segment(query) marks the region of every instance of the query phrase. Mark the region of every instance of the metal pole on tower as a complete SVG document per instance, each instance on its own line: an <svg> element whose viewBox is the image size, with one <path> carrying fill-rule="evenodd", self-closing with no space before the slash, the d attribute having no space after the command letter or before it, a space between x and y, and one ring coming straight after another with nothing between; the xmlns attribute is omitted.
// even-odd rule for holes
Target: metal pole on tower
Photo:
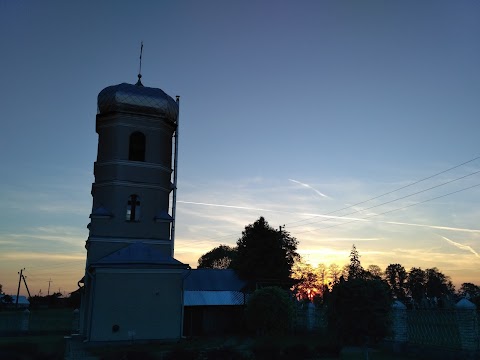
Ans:
<svg viewBox="0 0 480 360"><path fill-rule="evenodd" d="M177 178L178 156L178 150L179 128L179 112L177 116L175 135L174 134L175 139L174 156L174 173L173 186L172 209L172 215L173 221L172 219L171 240L171 245L172 257L174 256L175 234L176 209L177 182ZM178 107L178 112L179 110L180 96L176 95L176 100Z"/></svg>

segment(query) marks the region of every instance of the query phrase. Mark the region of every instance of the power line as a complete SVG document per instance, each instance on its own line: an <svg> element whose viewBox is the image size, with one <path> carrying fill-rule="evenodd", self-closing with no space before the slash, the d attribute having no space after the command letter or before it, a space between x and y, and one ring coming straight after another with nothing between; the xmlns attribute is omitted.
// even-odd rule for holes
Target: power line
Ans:
<svg viewBox="0 0 480 360"><path fill-rule="evenodd" d="M345 225L354 222L370 219L370 218L401 210L428 202L442 198L451 195L471 189L480 186L480 183L468 187L435 197L428 199L415 203L407 205L402 207L389 210L382 213L370 215L359 219L351 220L345 222L324 227L312 230L307 230L298 233L303 233L326 229Z"/></svg>
<svg viewBox="0 0 480 360"><path fill-rule="evenodd" d="M379 207L388 204L414 196L434 189L443 186L463 179L476 174L480 173L480 170L474 172L448 181L413 193L391 200L366 208L359 210L354 211L340 216L338 217L344 217L364 211ZM321 219L323 220L314 221L309 223L303 224L303 226L308 225L321 223L330 220L328 219ZM329 214L325 214L325 216L327 215Z"/></svg>
<svg viewBox="0 0 480 360"><path fill-rule="evenodd" d="M349 209L354 207L377 199L385 196L412 186L440 175L448 172L479 159L480 159L480 155L474 158L434 174L413 182L409 184L395 189L368 199L333 211L321 215L327 216L325 215L331 215L341 211ZM309 220L319 217L315 216L307 219L303 219L292 223L291 224ZM311 224L309 223L304 224L293 226L291 227L296 227ZM366 210L365 208L361 211ZM348 214L343 216L350 215ZM355 213L359 211L353 212Z"/></svg>
<svg viewBox="0 0 480 360"><path fill-rule="evenodd" d="M319 215L314 216L304 219L288 223L286 225L296 224L302 222L308 221L319 217L331 215L341 211L349 209L354 207L380 198L415 185L450 171L480 159L480 155L476 157L444 170L420 179L408 184L387 192L342 208L338 209ZM211 237L206 240L212 240L227 239L234 236L238 236L238 232L215 237ZM322 220L291 226L288 228L294 228L326 221L329 219L322 219ZM448 184L448 182L432 187L411 195L405 196L407 197L439 187ZM451 181L449 182L453 182L478 173L476 172ZM380 206L397 200L401 200L403 198L398 198L398 199L383 203L374 207ZM349 215L372 208L371 206L370 208L364 209L347 214L342 216Z"/></svg>

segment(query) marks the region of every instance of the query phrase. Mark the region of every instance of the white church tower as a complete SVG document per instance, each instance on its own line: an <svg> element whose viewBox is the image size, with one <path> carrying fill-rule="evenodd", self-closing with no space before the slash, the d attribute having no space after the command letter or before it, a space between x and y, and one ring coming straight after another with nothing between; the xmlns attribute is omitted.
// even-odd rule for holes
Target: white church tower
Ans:
<svg viewBox="0 0 480 360"><path fill-rule="evenodd" d="M183 308L183 276L188 265L183 264L173 258L174 245L176 182L176 162L178 138L178 120L179 104L160 89L144 87L139 74L136 85L124 83L103 89L98 96L98 111L96 119L96 131L98 135L98 151L94 169L95 181L92 186L93 203L89 227L89 236L86 243L87 255L81 310L81 333L87 341L121 341L137 339L177 339L181 337Z"/></svg>

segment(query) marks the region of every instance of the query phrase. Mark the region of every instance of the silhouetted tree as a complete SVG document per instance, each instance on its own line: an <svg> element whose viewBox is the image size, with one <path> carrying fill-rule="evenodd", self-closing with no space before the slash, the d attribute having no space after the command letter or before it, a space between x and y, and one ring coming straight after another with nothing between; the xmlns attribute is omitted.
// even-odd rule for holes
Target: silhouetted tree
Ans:
<svg viewBox="0 0 480 360"><path fill-rule="evenodd" d="M294 309L292 300L286 291L278 287L266 287L257 290L253 293L247 304L246 311L246 319L250 329L256 331L259 335L282 334L286 333L292 324Z"/></svg>
<svg viewBox="0 0 480 360"><path fill-rule="evenodd" d="M362 278L364 271L360 261L360 256L356 248L355 244L353 244L350 253L350 262L348 266L348 279Z"/></svg>
<svg viewBox="0 0 480 360"><path fill-rule="evenodd" d="M341 275L341 270L339 266L337 264L333 263L329 266L328 271L329 277L333 286L334 284L338 283Z"/></svg>
<svg viewBox="0 0 480 360"><path fill-rule="evenodd" d="M327 270L325 264L321 263L320 262L315 270L318 277L318 284L320 292L320 294L322 297L327 288L328 290L327 281Z"/></svg>
<svg viewBox="0 0 480 360"><path fill-rule="evenodd" d="M381 269L378 265L369 265L366 271L371 274L369 275L374 278L382 279L383 275L383 271Z"/></svg>
<svg viewBox="0 0 480 360"><path fill-rule="evenodd" d="M262 216L257 221L245 227L241 237L237 242L237 256L232 262L231 267L235 269L242 278L254 281L267 280L271 283L280 284L285 284L289 283L292 266L299 257L297 250L298 241L285 230L277 230L271 227Z"/></svg>
<svg viewBox="0 0 480 360"><path fill-rule="evenodd" d="M459 291L459 295L468 299L476 305L478 310L480 307L480 287L472 283L462 283L462 284Z"/></svg>
<svg viewBox="0 0 480 360"><path fill-rule="evenodd" d="M444 299L454 294L454 287L449 277L443 274L438 268L434 267L435 268L426 269L426 294L429 299Z"/></svg>
<svg viewBox="0 0 480 360"><path fill-rule="evenodd" d="M460 288L459 291L459 295L466 298L472 298L480 296L480 287L472 283L466 282L468 283L462 283Z"/></svg>
<svg viewBox="0 0 480 360"><path fill-rule="evenodd" d="M208 252L201 256L198 260L198 268L224 269L230 268L233 260L237 253L236 248L231 247L227 245L221 245Z"/></svg>
<svg viewBox="0 0 480 360"><path fill-rule="evenodd" d="M407 279L408 275L405 269L402 265L398 264L391 264L386 267L385 273L385 278L391 290L393 295L399 300L404 301L406 297L406 291Z"/></svg>
<svg viewBox="0 0 480 360"><path fill-rule="evenodd" d="M425 288L426 280L426 272L419 268L412 267L409 272L407 276L407 288L412 298L417 305L417 307L426 296L426 286Z"/></svg>
<svg viewBox="0 0 480 360"><path fill-rule="evenodd" d="M389 332L390 313L392 300L388 286L384 281L377 279L366 279L359 277L341 281L334 286L332 290L326 299L327 304L327 308L328 325L331 331L342 344L353 344L357 345L362 344L366 341L373 342L382 340Z"/></svg>
<svg viewBox="0 0 480 360"><path fill-rule="evenodd" d="M314 268L309 264L304 262L303 259L298 259L294 264L292 268L292 272L291 277L298 281L293 287L293 289L299 299L312 300L315 295L321 294L321 290L318 275Z"/></svg>

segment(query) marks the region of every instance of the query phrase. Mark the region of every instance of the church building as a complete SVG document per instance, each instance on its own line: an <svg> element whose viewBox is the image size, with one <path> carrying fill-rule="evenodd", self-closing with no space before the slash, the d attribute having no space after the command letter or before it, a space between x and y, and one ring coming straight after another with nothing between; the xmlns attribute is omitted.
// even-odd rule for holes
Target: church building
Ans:
<svg viewBox="0 0 480 360"><path fill-rule="evenodd" d="M174 243L179 100L175 100L160 89L143 86L140 74L135 85L125 83L107 87L98 94L98 110L96 118L96 131L98 135L98 151L94 169L95 180L92 186L93 207L90 215L89 236L86 244L87 254L85 275L83 279L80 332L86 341L169 340L179 339L182 334L183 306L183 282L188 266L174 259Z"/></svg>

